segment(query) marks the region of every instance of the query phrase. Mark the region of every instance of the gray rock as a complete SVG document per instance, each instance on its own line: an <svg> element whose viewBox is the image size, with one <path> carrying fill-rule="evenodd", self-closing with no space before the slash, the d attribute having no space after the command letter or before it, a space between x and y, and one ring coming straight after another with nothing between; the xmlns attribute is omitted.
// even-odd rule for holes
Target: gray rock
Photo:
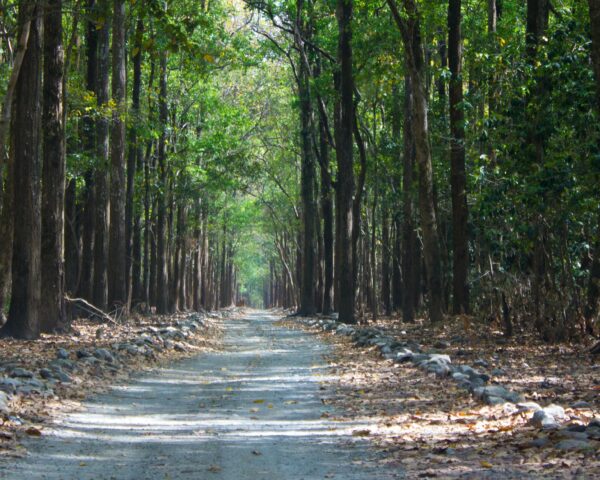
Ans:
<svg viewBox="0 0 600 480"><path fill-rule="evenodd" d="M586 431L573 431L566 429L561 429L555 433L555 437L562 439L572 439L581 440L585 441L588 440L588 435Z"/></svg>
<svg viewBox="0 0 600 480"><path fill-rule="evenodd" d="M76 351L76 355L78 359L92 357L92 355L88 350L84 349L80 349Z"/></svg>
<svg viewBox="0 0 600 480"><path fill-rule="evenodd" d="M487 396L485 399L485 403L492 406L496 405L500 405L506 403L505 399L501 397L491 396Z"/></svg>
<svg viewBox="0 0 600 480"><path fill-rule="evenodd" d="M588 427L595 427L600 428L600 417L595 417L589 422Z"/></svg>
<svg viewBox="0 0 600 480"><path fill-rule="evenodd" d="M586 433L590 439L596 440L600 440L600 427L591 426L593 427L588 426L586 430Z"/></svg>
<svg viewBox="0 0 600 480"><path fill-rule="evenodd" d="M57 351L56 356L59 359L68 359L69 357L69 352L63 348L59 348Z"/></svg>
<svg viewBox="0 0 600 480"><path fill-rule="evenodd" d="M566 451L579 451L592 450L594 447L590 442L582 440L572 439L567 439L559 442L555 447L556 449Z"/></svg>
<svg viewBox="0 0 600 480"><path fill-rule="evenodd" d="M0 391L2 391L11 394L15 393L18 387L22 386L23 384L21 381L13 378L9 378L3 377L5 378L0 378Z"/></svg>
<svg viewBox="0 0 600 480"><path fill-rule="evenodd" d="M88 365L95 365L100 363L100 361L98 358L91 356L87 357L80 358L80 363Z"/></svg>
<svg viewBox="0 0 600 480"><path fill-rule="evenodd" d="M453 373L452 372L452 377L455 381L459 382L464 381L469 379L469 377L463 373L457 372Z"/></svg>
<svg viewBox="0 0 600 480"><path fill-rule="evenodd" d="M402 349L396 353L396 360L399 364L400 363L406 362L412 360L413 356L415 355L411 350L404 348Z"/></svg>
<svg viewBox="0 0 600 480"><path fill-rule="evenodd" d="M567 430L573 432L585 432L587 428L587 426L583 424L572 424L567 427Z"/></svg>
<svg viewBox="0 0 600 480"><path fill-rule="evenodd" d="M386 345L381 346L380 351L383 354L391 354L392 352L392 350L390 346L386 344Z"/></svg>
<svg viewBox="0 0 600 480"><path fill-rule="evenodd" d="M572 404L571 403L571 408L580 409L590 409L592 408L590 403L585 401L577 401Z"/></svg>
<svg viewBox="0 0 600 480"><path fill-rule="evenodd" d="M526 444L530 447L535 447L540 448L545 447L549 445L550 441L548 437L539 437L537 438L532 440Z"/></svg>
<svg viewBox="0 0 600 480"><path fill-rule="evenodd" d="M517 403L517 411L520 412L525 412L542 410L542 407L538 404L534 402L523 402L521 403Z"/></svg>
<svg viewBox="0 0 600 480"><path fill-rule="evenodd" d="M99 348L94 351L94 356L99 359L103 360L109 363L114 363L115 359L113 355L108 350L101 348Z"/></svg>
<svg viewBox="0 0 600 480"><path fill-rule="evenodd" d="M434 345L434 348L439 349L445 350L450 348L451 346L452 345L448 342L439 340L441 341L437 341Z"/></svg>
<svg viewBox="0 0 600 480"><path fill-rule="evenodd" d="M23 368L15 368L11 370L10 375L11 377L16 378L31 378L34 376L32 372Z"/></svg>
<svg viewBox="0 0 600 480"><path fill-rule="evenodd" d="M52 370L45 368L43 368L39 370L39 372L40 376L44 379L53 379L55 378L54 373Z"/></svg>
<svg viewBox="0 0 600 480"><path fill-rule="evenodd" d="M565 413L563 408L557 405L551 405L540 410L535 411L530 423L539 428L551 430L560 428L560 421L566 419Z"/></svg>
<svg viewBox="0 0 600 480"><path fill-rule="evenodd" d="M505 371L499 368L496 368L491 371L491 375L496 377L503 376L505 375Z"/></svg>
<svg viewBox="0 0 600 480"><path fill-rule="evenodd" d="M566 418L566 415L563 407L560 406L555 404L551 404L543 409L545 413L554 417L557 419L561 420Z"/></svg>
<svg viewBox="0 0 600 480"><path fill-rule="evenodd" d="M475 360L473 364L477 367L487 368L489 367L489 363L485 360L480 358L480 359Z"/></svg>
<svg viewBox="0 0 600 480"><path fill-rule="evenodd" d="M59 369L56 369L54 373L55 378L61 382L62 383L71 383L72 379L68 374L63 371Z"/></svg>
<svg viewBox="0 0 600 480"><path fill-rule="evenodd" d="M54 370L59 369L66 369L70 371L74 369L75 367L75 363L68 359L55 359L49 363L49 367Z"/></svg>

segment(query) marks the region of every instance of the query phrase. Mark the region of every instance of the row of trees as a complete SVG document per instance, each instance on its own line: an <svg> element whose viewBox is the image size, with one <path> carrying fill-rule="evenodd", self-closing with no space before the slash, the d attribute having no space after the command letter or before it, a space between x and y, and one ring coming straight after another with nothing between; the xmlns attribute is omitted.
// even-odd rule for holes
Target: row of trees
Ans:
<svg viewBox="0 0 600 480"><path fill-rule="evenodd" d="M297 307L300 314L338 310L341 321L354 322L358 313L401 312L405 321L412 321L424 305L432 322L440 322L446 314L473 314L499 324L509 336L517 324L535 328L545 339L556 340L594 331L598 299L598 201L597 178L598 132L596 87L592 66L597 67L597 2L532 0L523 3L509 0L426 2L414 0L388 0L385 5L347 0L324 2L313 0L278 2L247 0L247 4L262 16L253 28L291 70L299 115L301 172L301 235L291 228L277 240L280 269L274 265L265 286L265 302Z"/></svg>
<svg viewBox="0 0 600 480"><path fill-rule="evenodd" d="M85 301L117 316L135 309L168 313L181 309L217 308L237 303L294 308L301 314L338 311L341 321L353 322L364 316L399 313L406 322L424 313L436 323L449 314L471 314L499 324L509 336L517 326L532 327L549 341L594 332L599 293L598 148L598 8L594 2L533 0L449 0L445 2L390 0L379 3L356 0L214 1L32 0L1 3L0 44L4 101L0 121L1 222L0 227L0 304L9 318L2 332L27 339L68 325L70 307Z"/></svg>

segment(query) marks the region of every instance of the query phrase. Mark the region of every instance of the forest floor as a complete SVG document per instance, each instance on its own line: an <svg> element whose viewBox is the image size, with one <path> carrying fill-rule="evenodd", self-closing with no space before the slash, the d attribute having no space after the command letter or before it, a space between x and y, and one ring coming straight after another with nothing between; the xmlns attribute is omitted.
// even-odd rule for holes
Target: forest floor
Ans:
<svg viewBox="0 0 600 480"><path fill-rule="evenodd" d="M18 457L27 454L21 442L28 437L39 437L51 420L63 412L78 409L82 401L91 394L104 391L111 386L127 382L133 374L150 369L174 360L218 349L222 332L220 325L222 316L235 314L234 310L217 314L180 314L169 316L134 316L124 322L103 324L81 319L73 322L71 330L63 334L43 334L40 339L33 341L16 340L4 338L0 340L0 456Z"/></svg>
<svg viewBox="0 0 600 480"><path fill-rule="evenodd" d="M330 357L332 381L328 387L334 390L332 403L347 414L340 421L354 420L369 426L363 432L385 452L386 461L404 470L408 478L600 478L600 441L587 439L579 445L577 438L583 438L580 428L600 413L600 362L579 345L548 345L524 336L508 341L490 326L474 325L466 332L462 321L449 322L436 329L424 323L406 325L391 317L368 323L398 339L420 345L423 351L450 354L453 363L475 365L491 374L491 382L501 384L543 406L555 404L565 407L566 417L560 430L546 432L531 424L532 412L517 412L514 405L484 405L450 379L439 378L418 368L412 363L399 363L383 358L377 346L357 347L348 336L318 332L320 337L333 344L335 353ZM297 318L284 322L298 329Z"/></svg>

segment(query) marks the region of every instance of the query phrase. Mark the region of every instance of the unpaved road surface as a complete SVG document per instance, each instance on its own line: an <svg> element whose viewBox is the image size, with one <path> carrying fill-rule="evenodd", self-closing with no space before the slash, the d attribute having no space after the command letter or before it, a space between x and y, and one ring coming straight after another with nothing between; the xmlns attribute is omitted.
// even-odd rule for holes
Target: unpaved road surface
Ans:
<svg viewBox="0 0 600 480"><path fill-rule="evenodd" d="M369 440L352 434L365 426L331 420L328 416L337 414L321 400L328 393L321 389L321 382L330 379L323 355L329 353L329 347L307 333L289 330L272 324L277 319L263 312L253 312L242 320L226 320L225 350L217 353L204 354L140 376L127 385L113 388L109 393L97 396L86 402L84 411L65 416L41 437L29 439L25 445L30 453L23 459L3 459L0 464L0 478L19 480L42 479L124 479L307 480L328 478L344 480L383 480L403 477L398 468L384 467L379 461L382 457L370 447Z"/></svg>

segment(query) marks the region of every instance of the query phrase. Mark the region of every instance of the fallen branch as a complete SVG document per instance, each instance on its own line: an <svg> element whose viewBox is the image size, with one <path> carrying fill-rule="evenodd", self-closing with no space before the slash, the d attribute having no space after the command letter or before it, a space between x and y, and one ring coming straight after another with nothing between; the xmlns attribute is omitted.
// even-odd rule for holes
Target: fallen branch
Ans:
<svg viewBox="0 0 600 480"><path fill-rule="evenodd" d="M87 314L87 318L96 318L102 321L112 323L117 323L114 318L103 311L82 298L71 298L65 295L65 300L69 309L71 319L73 316L73 307Z"/></svg>

